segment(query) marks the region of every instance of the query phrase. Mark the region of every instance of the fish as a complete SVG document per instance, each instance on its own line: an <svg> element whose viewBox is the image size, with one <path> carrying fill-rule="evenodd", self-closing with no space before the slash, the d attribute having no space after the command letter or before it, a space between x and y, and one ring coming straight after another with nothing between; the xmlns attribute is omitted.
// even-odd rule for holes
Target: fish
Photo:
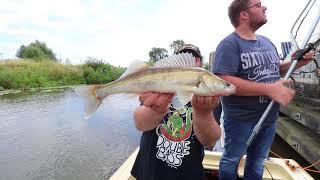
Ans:
<svg viewBox="0 0 320 180"><path fill-rule="evenodd" d="M201 68L195 67L195 60L191 53L182 53L180 54L176 54L158 61L152 66L145 62L136 61L132 63L122 75L116 80L106 84L83 86L75 88L75 92L85 100L85 109L86 117L89 118L94 113L105 98L111 95L121 93L132 93L138 96L139 95L146 92L175 93L175 97L172 102L176 107L181 107L188 103L191 99L193 94L204 96L214 96L221 95L225 96L230 95L236 92L236 87L232 84L222 79L205 69Z"/></svg>

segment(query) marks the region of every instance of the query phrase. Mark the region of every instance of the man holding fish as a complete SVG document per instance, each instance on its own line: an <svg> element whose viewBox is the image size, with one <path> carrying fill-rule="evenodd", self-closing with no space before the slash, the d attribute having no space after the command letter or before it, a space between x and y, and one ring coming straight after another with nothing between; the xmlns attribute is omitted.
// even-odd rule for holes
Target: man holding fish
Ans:
<svg viewBox="0 0 320 180"><path fill-rule="evenodd" d="M174 55L160 60L150 67L148 63L140 62L135 62L130 65L120 78L107 84L76 87L75 91L86 101L85 107L86 117L90 117L98 108L102 101L113 94L122 93L131 93L140 95L141 106L137 108L134 114L135 124L137 128L143 132L140 145L140 149L132 171L132 175L140 180L164 179L168 180L173 179L202 179L204 175L202 164L204 153L204 146L208 147L212 147L220 135L220 129L215 119L214 119L212 110L216 107L219 101L218 96L224 95L225 96L235 93L235 86L202 68L202 58L199 48L190 44L186 44Z"/></svg>
<svg viewBox="0 0 320 180"><path fill-rule="evenodd" d="M204 172L202 162L204 155L204 147L213 147L220 136L220 128L213 116L213 109L219 104L219 95L227 95L231 92L222 92L209 96L198 95L194 94L191 100L186 104L181 102L184 98L178 93L175 97L174 93L147 92L141 95L139 99L142 104L136 110L134 114L135 123L138 130L143 131L141 139L139 151L131 173L137 180L153 180L158 179L175 180L182 179L187 180L204 179ZM202 67L202 57L199 48L191 44L186 44L179 49L177 53L191 53L195 58L195 67ZM190 78L185 73L186 78Z"/></svg>

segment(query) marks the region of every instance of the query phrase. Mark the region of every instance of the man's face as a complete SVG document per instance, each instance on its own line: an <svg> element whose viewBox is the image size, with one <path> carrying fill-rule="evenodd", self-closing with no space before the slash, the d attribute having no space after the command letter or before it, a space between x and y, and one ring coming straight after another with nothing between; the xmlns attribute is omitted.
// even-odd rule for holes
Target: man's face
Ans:
<svg viewBox="0 0 320 180"><path fill-rule="evenodd" d="M249 22L252 29L256 30L258 29L267 22L266 14L266 10L267 8L261 4L260 0L250 0L247 8L245 11L248 13L249 17Z"/></svg>
<svg viewBox="0 0 320 180"><path fill-rule="evenodd" d="M202 68L202 62L200 57L195 57L195 67L199 67Z"/></svg>

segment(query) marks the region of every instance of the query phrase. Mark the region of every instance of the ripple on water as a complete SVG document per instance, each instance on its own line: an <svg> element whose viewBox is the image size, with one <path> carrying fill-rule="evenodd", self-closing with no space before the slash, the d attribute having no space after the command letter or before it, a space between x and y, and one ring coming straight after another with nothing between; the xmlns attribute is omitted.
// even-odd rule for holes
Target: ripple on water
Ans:
<svg viewBox="0 0 320 180"><path fill-rule="evenodd" d="M25 96L1 97L0 104L0 172L1 176L8 180L15 179L104 179L109 177L134 150L138 145L140 134L135 128L132 117L133 110L137 105L137 101L132 101L128 104L127 97L121 96L115 96L110 98L102 104L98 111L88 120L83 120L83 105L81 100L71 90L61 92L56 92L36 93Z"/></svg>

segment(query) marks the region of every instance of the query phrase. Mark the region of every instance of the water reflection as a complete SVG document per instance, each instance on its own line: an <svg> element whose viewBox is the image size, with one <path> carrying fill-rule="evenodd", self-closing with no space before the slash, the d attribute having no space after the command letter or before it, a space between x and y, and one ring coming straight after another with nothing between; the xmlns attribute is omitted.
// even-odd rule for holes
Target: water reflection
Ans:
<svg viewBox="0 0 320 180"><path fill-rule="evenodd" d="M80 179L107 179L121 164L138 145L140 134L135 128L132 118L133 109L138 105L136 99L127 100L127 97L120 95L114 96L103 102L96 113L88 120L84 120L83 103L71 90L57 92L41 92L30 94L24 93L0 96L0 169L1 179Z"/></svg>

